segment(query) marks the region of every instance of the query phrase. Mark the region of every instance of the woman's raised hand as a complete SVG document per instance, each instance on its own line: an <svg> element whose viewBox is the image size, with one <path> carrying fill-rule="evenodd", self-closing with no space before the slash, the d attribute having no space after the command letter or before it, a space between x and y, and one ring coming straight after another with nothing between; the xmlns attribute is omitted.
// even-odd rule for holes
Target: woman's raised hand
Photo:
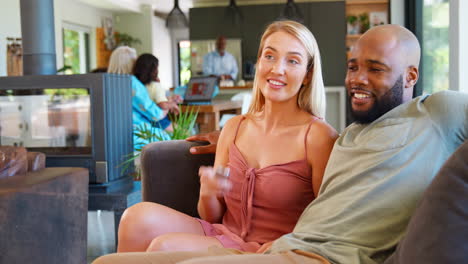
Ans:
<svg viewBox="0 0 468 264"><path fill-rule="evenodd" d="M225 193L231 189L232 185L228 177L229 175L229 169L221 167L215 168L207 166L201 166L199 170L200 182L200 196L213 196L222 197Z"/></svg>

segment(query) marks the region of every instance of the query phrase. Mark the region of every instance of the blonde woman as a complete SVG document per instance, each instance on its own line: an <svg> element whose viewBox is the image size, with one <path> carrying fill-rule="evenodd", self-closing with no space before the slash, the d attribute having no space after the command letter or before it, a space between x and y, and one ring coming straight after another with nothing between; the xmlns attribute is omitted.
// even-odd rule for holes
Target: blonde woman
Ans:
<svg viewBox="0 0 468 264"><path fill-rule="evenodd" d="M325 95L319 50L315 39L310 31L303 25L292 21L279 21L268 26L262 37L258 54L257 69L254 82L253 101L247 115L233 118L227 122L221 133L217 148L214 167L202 167L199 172L201 185L198 209L201 219L191 217L159 204L144 202L129 208L124 214L120 223L118 251L192 251L205 249L211 246L218 246L252 252L256 252L269 242L291 231L305 207L318 195L324 170L338 133L323 120L325 113ZM230 168L229 177L218 177L216 171L222 168Z"/></svg>
<svg viewBox="0 0 468 264"><path fill-rule="evenodd" d="M156 105L151 99L146 88L133 74L131 78L132 92L132 102L133 124L134 127L145 126L154 128L155 133L158 133L161 138L169 139L167 135L163 130L172 131L172 126L169 120L166 118L167 112ZM137 56L135 49L127 46L122 46L117 48L112 52L109 63L108 73L123 74L132 74L132 73ZM144 145L148 143L140 138L134 136L134 149L141 149Z"/></svg>

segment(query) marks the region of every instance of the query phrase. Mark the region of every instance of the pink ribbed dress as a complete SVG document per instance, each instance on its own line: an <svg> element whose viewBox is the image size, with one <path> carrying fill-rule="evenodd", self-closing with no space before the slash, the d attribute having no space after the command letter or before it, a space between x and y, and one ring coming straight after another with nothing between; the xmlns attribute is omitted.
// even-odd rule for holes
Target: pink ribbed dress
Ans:
<svg viewBox="0 0 468 264"><path fill-rule="evenodd" d="M211 224L199 218L206 235L215 237L227 248L235 248L243 251L254 252L264 243L274 240L283 235L292 231L299 217L304 209L314 198L311 170L307 160L307 150L304 159L269 166L259 169L249 167L242 154L234 143L240 126L245 117L239 123L234 140L229 149L229 163L230 173L229 178L232 182L233 187L224 197L226 205L226 211L221 224ZM306 147L307 135L311 124L317 119L315 118L308 127L304 140L304 147Z"/></svg>

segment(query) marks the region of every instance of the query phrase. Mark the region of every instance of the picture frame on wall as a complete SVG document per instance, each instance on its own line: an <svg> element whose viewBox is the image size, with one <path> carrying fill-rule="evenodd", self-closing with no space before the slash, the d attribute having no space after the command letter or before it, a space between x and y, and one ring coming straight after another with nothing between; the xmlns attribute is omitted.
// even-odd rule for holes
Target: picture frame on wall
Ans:
<svg viewBox="0 0 468 264"><path fill-rule="evenodd" d="M369 17L370 27L374 27L380 25L388 24L388 16L387 12L369 12Z"/></svg>

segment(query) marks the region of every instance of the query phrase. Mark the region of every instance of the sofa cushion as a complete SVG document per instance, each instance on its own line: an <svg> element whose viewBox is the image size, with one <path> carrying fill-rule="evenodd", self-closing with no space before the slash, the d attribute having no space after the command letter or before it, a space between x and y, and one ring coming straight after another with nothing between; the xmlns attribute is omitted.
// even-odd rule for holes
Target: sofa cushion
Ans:
<svg viewBox="0 0 468 264"><path fill-rule="evenodd" d="M12 176L16 174L22 174L27 172L28 168L27 152L24 147L4 146L0 146L0 178Z"/></svg>
<svg viewBox="0 0 468 264"><path fill-rule="evenodd" d="M421 202L410 221L406 235L399 244L396 251L384 264L404 264L423 263L427 264L454 263L468 263L468 140L448 159L424 194L422 198Z"/></svg>

